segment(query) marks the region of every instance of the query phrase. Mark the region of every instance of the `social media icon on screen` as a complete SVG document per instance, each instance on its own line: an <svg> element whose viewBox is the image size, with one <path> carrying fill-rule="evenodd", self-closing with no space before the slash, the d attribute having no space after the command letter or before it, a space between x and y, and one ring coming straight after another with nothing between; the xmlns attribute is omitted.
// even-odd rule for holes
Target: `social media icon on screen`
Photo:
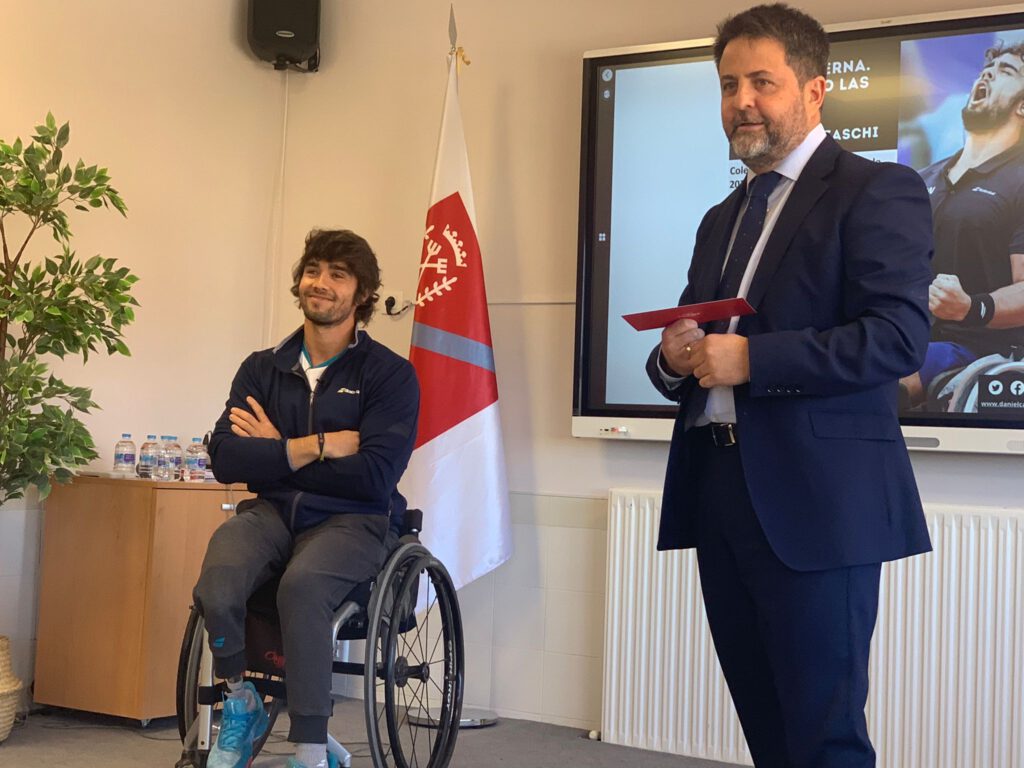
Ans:
<svg viewBox="0 0 1024 768"><path fill-rule="evenodd" d="M1020 380L1014 380L1010 385L1010 392L1016 396L1024 395L1024 381Z"/></svg>
<svg viewBox="0 0 1024 768"><path fill-rule="evenodd" d="M1002 382L998 380L994 380L989 383L988 388L990 394L994 396L998 396L1002 394L1004 388Z"/></svg>

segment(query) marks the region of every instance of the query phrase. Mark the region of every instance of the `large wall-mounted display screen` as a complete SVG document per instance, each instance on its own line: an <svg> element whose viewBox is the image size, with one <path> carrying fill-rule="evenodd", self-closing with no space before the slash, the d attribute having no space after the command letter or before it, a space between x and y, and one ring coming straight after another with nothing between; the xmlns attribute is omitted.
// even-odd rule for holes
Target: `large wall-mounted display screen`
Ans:
<svg viewBox="0 0 1024 768"><path fill-rule="evenodd" d="M902 383L901 420L912 445L950 450L1024 450L1024 7L987 11L984 16L896 19L830 29L831 47L823 125L843 147L873 160L906 163L921 174L932 197L936 234L932 340L924 369ZM584 74L574 426L576 435L666 437L676 408L653 389L644 371L646 357L659 340L659 331L636 332L621 315L675 305L684 286L696 229L704 213L745 180L746 166L731 157L720 121L719 87L709 39L670 45L587 53Z"/></svg>

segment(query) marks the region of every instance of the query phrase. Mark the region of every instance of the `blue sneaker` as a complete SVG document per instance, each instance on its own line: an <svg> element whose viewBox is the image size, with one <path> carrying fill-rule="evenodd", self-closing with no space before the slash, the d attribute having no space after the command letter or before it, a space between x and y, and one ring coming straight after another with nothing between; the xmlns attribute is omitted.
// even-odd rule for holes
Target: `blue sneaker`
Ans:
<svg viewBox="0 0 1024 768"><path fill-rule="evenodd" d="M246 682L244 688L251 692L251 699L247 696L233 696L225 698L220 729L216 744L209 754L206 768L249 768L253 759L253 742L264 734L269 723L269 718L252 683ZM251 712L247 707L250 700L255 700L258 704Z"/></svg>
<svg viewBox="0 0 1024 768"><path fill-rule="evenodd" d="M335 755L328 753L326 762L322 762L317 766L307 766L300 762L294 757L290 757L287 764L287 768L339 768L340 764L338 759Z"/></svg>

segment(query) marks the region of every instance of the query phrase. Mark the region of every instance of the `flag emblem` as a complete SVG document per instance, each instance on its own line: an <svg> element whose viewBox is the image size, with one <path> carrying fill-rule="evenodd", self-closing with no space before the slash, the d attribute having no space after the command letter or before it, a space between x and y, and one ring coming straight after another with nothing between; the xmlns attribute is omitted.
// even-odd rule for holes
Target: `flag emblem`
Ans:
<svg viewBox="0 0 1024 768"><path fill-rule="evenodd" d="M422 243L410 354L421 388L420 413L414 450L400 487L412 504L423 508L433 521L425 525L422 536L425 546L444 563L458 589L504 562L511 555L511 525L498 404L498 388L488 313L482 259L458 100L457 57L451 56L436 165Z"/></svg>

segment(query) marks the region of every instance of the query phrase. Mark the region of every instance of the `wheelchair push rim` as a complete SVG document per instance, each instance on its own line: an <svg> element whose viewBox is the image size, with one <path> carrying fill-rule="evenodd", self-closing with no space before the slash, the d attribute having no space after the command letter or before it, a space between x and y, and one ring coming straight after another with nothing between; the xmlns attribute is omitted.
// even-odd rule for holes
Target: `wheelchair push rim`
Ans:
<svg viewBox="0 0 1024 768"><path fill-rule="evenodd" d="M464 652L461 620L455 588L444 566L418 543L404 544L391 559L376 586L370 603L364 684L368 736L374 768L442 768L449 763L454 750L461 714L464 683ZM422 594L421 610L414 615L417 599Z"/></svg>

